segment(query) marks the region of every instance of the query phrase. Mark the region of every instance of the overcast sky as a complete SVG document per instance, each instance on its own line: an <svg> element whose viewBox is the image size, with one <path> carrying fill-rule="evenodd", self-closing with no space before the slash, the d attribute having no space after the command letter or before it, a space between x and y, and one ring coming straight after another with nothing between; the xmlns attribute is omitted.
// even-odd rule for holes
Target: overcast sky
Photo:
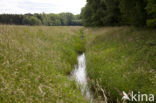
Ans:
<svg viewBox="0 0 156 103"><path fill-rule="evenodd" d="M86 2L86 0L0 0L0 14L5 13L17 14L34 13L43 13L41 12L50 13L55 13L66 12L70 12L74 14L79 14L81 10L81 8L85 6Z"/></svg>

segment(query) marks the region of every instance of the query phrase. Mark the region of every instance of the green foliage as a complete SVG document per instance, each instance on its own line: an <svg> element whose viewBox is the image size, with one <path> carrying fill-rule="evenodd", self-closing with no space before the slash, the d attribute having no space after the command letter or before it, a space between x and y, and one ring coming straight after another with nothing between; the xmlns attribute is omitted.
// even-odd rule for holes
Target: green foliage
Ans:
<svg viewBox="0 0 156 103"><path fill-rule="evenodd" d="M61 13L60 15L62 19L61 20L61 21L63 25L71 25L71 23L74 17L72 13Z"/></svg>
<svg viewBox="0 0 156 103"><path fill-rule="evenodd" d="M49 26L61 25L60 16L58 15L53 14L49 14L48 17L48 21L47 22Z"/></svg>
<svg viewBox="0 0 156 103"><path fill-rule="evenodd" d="M125 27L112 27L108 28L97 28L95 29L91 28L86 31L86 44L87 42L86 48L87 68L87 72L90 79L89 83L92 85L92 90L96 91L95 92L95 97L102 95L101 87L104 90L108 99L108 103L115 103L122 98L122 91L126 91L127 93L131 91L137 92L141 92L143 94L150 94L152 93L156 95L155 87L156 83L156 76L155 78L156 70L156 63L155 65L156 59L156 39L155 41L156 35L156 30L152 29L141 29Z"/></svg>
<svg viewBox="0 0 156 103"><path fill-rule="evenodd" d="M30 16L32 17L25 17L23 20L23 24L32 25L41 25L41 23L40 19L39 19L36 17Z"/></svg>
<svg viewBox="0 0 156 103"><path fill-rule="evenodd" d="M146 4L145 0L130 0L132 1L128 0L120 0L120 8L122 15L122 23L124 24L138 26L144 26L146 22L146 12L144 8L145 8Z"/></svg>
<svg viewBox="0 0 156 103"><path fill-rule="evenodd" d="M117 25L119 24L120 16L119 5L119 1L117 0L88 0L86 7L82 9L81 15L82 19L83 22L85 26L100 26L113 25Z"/></svg>
<svg viewBox="0 0 156 103"><path fill-rule="evenodd" d="M104 25L104 24L113 26L114 25L120 25L120 15L121 17L119 6L119 1L121 0L105 0L105 4L107 9L106 10L105 16L106 16L104 20L106 21L102 24Z"/></svg>
<svg viewBox="0 0 156 103"><path fill-rule="evenodd" d="M82 25L82 21L80 20L72 20L71 23L71 25L75 26L78 25Z"/></svg>
<svg viewBox="0 0 156 103"><path fill-rule="evenodd" d="M147 20L147 26L150 27L156 27L156 17L155 19Z"/></svg>
<svg viewBox="0 0 156 103"><path fill-rule="evenodd" d="M82 8L81 14L82 20L84 26L91 26L92 22L91 20L92 14L92 12L88 5L87 4L85 8Z"/></svg>
<svg viewBox="0 0 156 103"><path fill-rule="evenodd" d="M147 7L146 8L148 16L147 22L147 26L150 27L156 27L156 1L154 0L147 0Z"/></svg>
<svg viewBox="0 0 156 103"><path fill-rule="evenodd" d="M82 21L84 26L114 26L125 25L129 25L133 26L142 27L146 26L146 22L147 22L147 26L151 27L155 27L156 9L156 1L154 0L87 0L87 4L86 5L81 11L81 15Z"/></svg>
<svg viewBox="0 0 156 103"><path fill-rule="evenodd" d="M59 26L61 25L63 26L74 25L72 26L77 25L82 25L80 18L80 15L73 15L72 13L68 13L52 14L54 13L49 14L45 14L45 13L40 14L34 13L36 14L28 14L22 15L6 14L1 14L0 17L0 23L5 24L11 24L26 25L39 25L54 26Z"/></svg>
<svg viewBox="0 0 156 103"><path fill-rule="evenodd" d="M22 24L23 16L22 15L15 15L11 17L11 15L8 14L3 14L3 15L2 14L0 15L0 23L2 23L2 24L13 24L16 23L18 25ZM10 18L11 17L11 18Z"/></svg>

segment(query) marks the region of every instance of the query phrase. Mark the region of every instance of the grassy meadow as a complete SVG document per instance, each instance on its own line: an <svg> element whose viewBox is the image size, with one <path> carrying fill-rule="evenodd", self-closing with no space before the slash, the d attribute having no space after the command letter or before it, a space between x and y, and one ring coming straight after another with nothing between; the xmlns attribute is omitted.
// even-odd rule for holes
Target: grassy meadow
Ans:
<svg viewBox="0 0 156 103"><path fill-rule="evenodd" d="M76 85L74 81L70 80L69 75L73 68L75 63L77 62L77 56L79 52L84 49L83 44L84 43L80 38L82 32L81 27L56 27L34 26L18 26L0 25L0 103L81 103L85 103L87 102L81 94L80 89Z"/></svg>
<svg viewBox="0 0 156 103"><path fill-rule="evenodd" d="M106 95L109 102L110 103L115 103L120 101L122 97L122 91L126 91L124 92L129 93L133 91L136 93L149 94L154 93L155 96L156 94L156 30L152 29L142 29L131 27L106 27L102 28L89 28L85 30L86 44L86 49L87 69L88 75L90 79L89 82L91 86L91 87L95 94L94 94L99 100L103 99L103 94L102 90L104 90Z"/></svg>
<svg viewBox="0 0 156 103"><path fill-rule="evenodd" d="M122 95L122 91L128 93L131 91L144 93L148 94L153 93L156 95L156 30L152 29L142 29L131 27L114 27L92 28L87 28L76 26L75 27L69 26L50 27L42 26L28 26L0 25L0 103L87 103L88 101L82 96L80 88L78 88L75 82L70 78L70 74L74 67L77 62L77 56L81 53L85 51L86 55L87 66L88 80L90 86L97 103L101 102L104 99L102 90L104 90L109 103L113 103L120 102Z"/></svg>

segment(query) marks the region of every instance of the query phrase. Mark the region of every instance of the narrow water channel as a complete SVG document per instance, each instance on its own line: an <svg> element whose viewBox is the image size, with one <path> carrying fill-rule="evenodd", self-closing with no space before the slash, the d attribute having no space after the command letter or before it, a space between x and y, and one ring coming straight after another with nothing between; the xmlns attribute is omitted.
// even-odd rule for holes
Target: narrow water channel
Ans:
<svg viewBox="0 0 156 103"><path fill-rule="evenodd" d="M77 60L78 58L78 64L76 65L74 70L72 74L78 85L79 84L80 85L82 94L85 96L87 96L85 97L91 101L92 101L92 99L91 94L87 85L87 81L86 66L86 60L84 52L83 54L82 54L79 56L78 56Z"/></svg>

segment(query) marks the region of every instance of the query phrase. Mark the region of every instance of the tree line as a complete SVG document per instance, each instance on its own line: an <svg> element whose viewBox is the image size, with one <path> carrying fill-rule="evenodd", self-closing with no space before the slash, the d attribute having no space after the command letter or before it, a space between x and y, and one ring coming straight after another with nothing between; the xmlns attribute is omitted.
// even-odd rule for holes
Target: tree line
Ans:
<svg viewBox="0 0 156 103"><path fill-rule="evenodd" d="M8 24L23 25L39 25L54 26L66 26L73 25L71 26L78 25L82 25L80 18L80 15L74 15L71 13L66 13L54 14L52 13L48 14L42 13L40 14L37 13L33 14L23 14L25 15L19 14L1 14L0 17L0 24Z"/></svg>
<svg viewBox="0 0 156 103"><path fill-rule="evenodd" d="M88 26L116 26L125 25L140 26L156 27L156 0L87 0L87 3L85 7L83 8L82 9L81 14L83 25Z"/></svg>

